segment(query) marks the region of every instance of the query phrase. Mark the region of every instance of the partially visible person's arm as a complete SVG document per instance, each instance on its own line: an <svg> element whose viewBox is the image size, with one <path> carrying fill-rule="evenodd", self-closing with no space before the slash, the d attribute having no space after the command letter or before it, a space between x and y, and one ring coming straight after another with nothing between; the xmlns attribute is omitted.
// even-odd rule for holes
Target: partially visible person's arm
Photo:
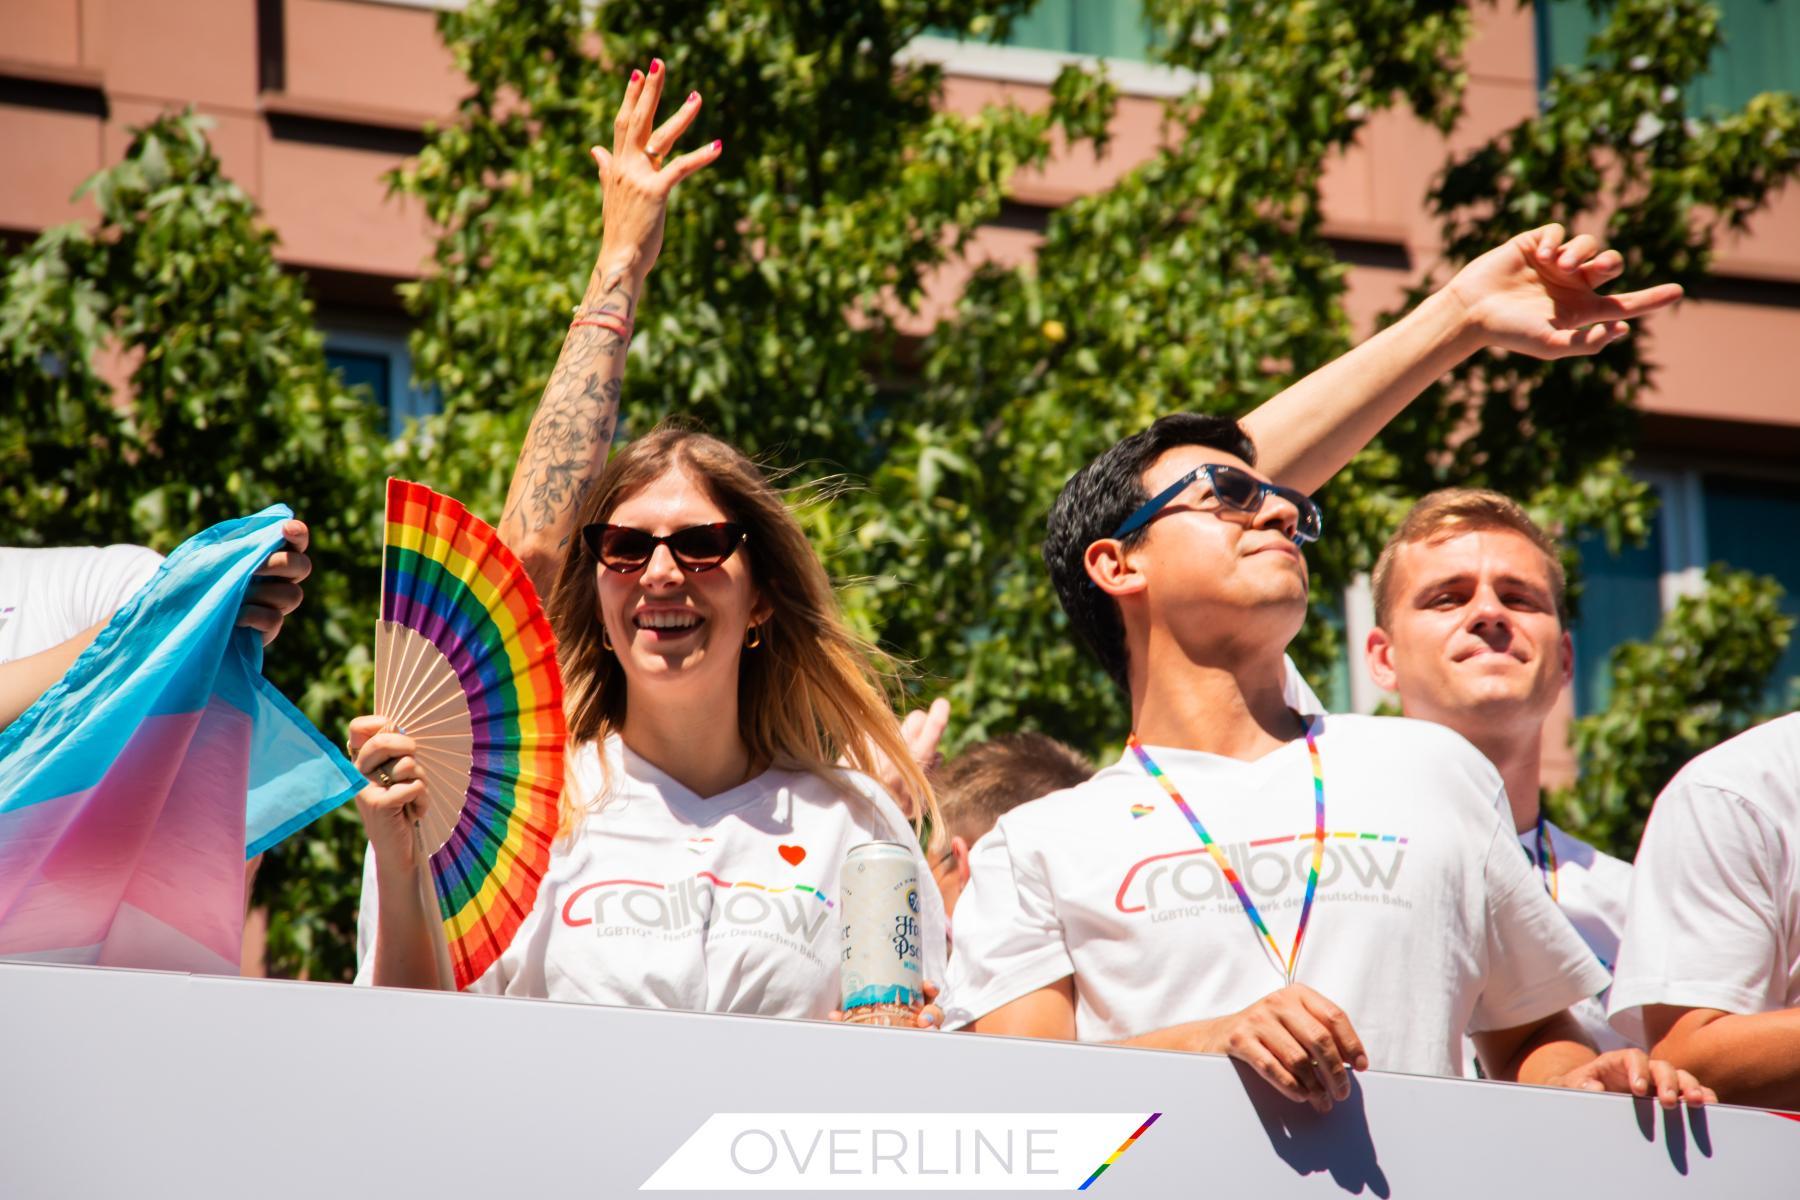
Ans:
<svg viewBox="0 0 1800 1200"><path fill-rule="evenodd" d="M691 94L662 127L651 129L665 80L661 61L655 60L647 73L634 70L615 121L614 150L592 149L603 188L603 230L600 250L582 301L582 315L569 329L555 368L532 419L509 489L499 529L502 539L519 556L541 599L547 602L585 496L606 463L615 427L629 336L645 282L661 248L668 197L675 184L720 156L719 141L664 163L663 158L692 123L702 104L698 93Z"/></svg>
<svg viewBox="0 0 1800 1200"><path fill-rule="evenodd" d="M0 730L4 729L20 716L66 673L68 669L105 627L106 622L101 622L65 641L38 653L0 665Z"/></svg>
<svg viewBox="0 0 1800 1200"><path fill-rule="evenodd" d="M1704 1079L1726 1102L1800 1111L1800 1008L1749 1014L1729 1013L1718 1010L1648 1004L1643 1010L1645 1026L1654 1054Z"/></svg>
<svg viewBox="0 0 1800 1200"><path fill-rule="evenodd" d="M425 795L423 769L413 755L416 745L411 738L388 729L385 718L367 715L352 720L348 741L357 769L372 781L355 799L369 842L369 853L374 857L378 900L378 919L373 980L374 985L434 990L449 986L440 977L432 914L427 912L421 882L424 865L417 854L416 826ZM392 782L386 785L378 781L383 771Z"/></svg>
<svg viewBox="0 0 1800 1200"><path fill-rule="evenodd" d="M1674 778L1655 802L1636 856L1625 925L1609 1003L1615 1022L1634 1009L1642 1016L1645 1040L1655 1053L1689 1070L1716 1089L1726 1101L1800 1109L1800 1010L1760 1011L1780 996L1788 965L1780 935L1789 899L1782 866L1788 843L1783 830L1758 806L1708 772L1688 767Z"/></svg>
<svg viewBox="0 0 1800 1200"><path fill-rule="evenodd" d="M1272 479L1311 493L1321 487L1431 383L1481 348L1495 348L1547 359L1594 353L1629 333L1628 321L1668 306L1682 297L1681 287L1669 284L1617 295L1599 295L1596 289L1618 278L1623 269L1622 257L1587 234L1565 240L1563 227L1553 224L1519 235L1463 267L1449 283L1400 320L1258 407L1241 422L1258 447L1259 467Z"/></svg>
<svg viewBox="0 0 1800 1200"><path fill-rule="evenodd" d="M1621 1092L1654 1097L1667 1109L1683 1102L1694 1105L1716 1102L1718 1097L1710 1087L1702 1086L1692 1073L1634 1047L1600 1055L1576 1020L1566 1009L1542 1020L1513 1028L1473 1034L1484 1069L1492 1079L1580 1090Z"/></svg>

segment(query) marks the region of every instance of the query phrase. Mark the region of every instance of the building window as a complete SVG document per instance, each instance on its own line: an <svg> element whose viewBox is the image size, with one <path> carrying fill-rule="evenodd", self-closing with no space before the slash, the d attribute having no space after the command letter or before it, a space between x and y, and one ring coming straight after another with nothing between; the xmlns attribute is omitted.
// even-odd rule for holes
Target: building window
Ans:
<svg viewBox="0 0 1800 1200"><path fill-rule="evenodd" d="M1773 577L1783 588L1782 612L1800 617L1800 539L1793 534L1800 526L1800 483L1754 480L1709 474L1702 477L1701 488L1704 499L1704 527L1710 560L1726 562L1731 567ZM1794 637L1778 665L1766 701L1774 706L1784 702L1794 679L1800 676L1800 637Z"/></svg>
<svg viewBox="0 0 1800 1200"><path fill-rule="evenodd" d="M1644 546L1623 546L1617 555L1610 552L1603 537L1591 534L1578 540L1577 549L1581 564L1581 591L1578 603L1579 616L1571 625L1574 654L1574 701L1578 714L1589 714L1606 708L1611 692L1611 653L1621 642L1646 640L1655 633L1663 613L1664 517L1660 510Z"/></svg>
<svg viewBox="0 0 1800 1200"><path fill-rule="evenodd" d="M1104 57L1144 60L1149 57L1150 29L1142 11L1140 0L1042 0L1028 13L1015 22L1005 44L1018 47Z"/></svg>
<svg viewBox="0 0 1800 1200"><path fill-rule="evenodd" d="M419 388L413 381L406 334L402 326L389 329L354 328L326 323L326 363L337 372L347 387L361 390L385 413L390 438L403 434L407 423L439 410L441 405L434 390Z"/></svg>
<svg viewBox="0 0 1800 1200"><path fill-rule="evenodd" d="M1723 41L1705 75L1693 83L1688 99L1691 113L1737 110L1752 97L1767 91L1800 93L1800 7L1789 0L1710 0L1719 13ZM1588 42L1610 19L1605 9L1596 13L1587 0L1536 0L1540 86L1547 82L1554 68L1582 63Z"/></svg>
<svg viewBox="0 0 1800 1200"><path fill-rule="evenodd" d="M967 40L948 29L915 39L900 56L901 61L926 61L939 64L951 75L1048 86L1070 60L1086 60L1090 67L1101 64L1121 94L1144 97L1174 97L1188 93L1201 81L1196 73L1150 61L1154 35L1139 0L1042 0L1016 21L1004 43Z"/></svg>
<svg viewBox="0 0 1800 1200"><path fill-rule="evenodd" d="M1800 617L1800 541L1780 533L1800 526L1800 481L1767 479L1685 470L1643 473L1656 488L1661 503L1647 544L1611 554L1600 537L1587 538L1578 544L1584 585L1579 618L1574 624L1576 710L1582 716L1604 708L1610 697L1610 657L1619 642L1647 639L1680 596L1699 589L1706 565L1716 562L1775 578L1786 591L1782 611ZM1794 639L1777 665L1766 699L1770 705L1783 705L1800 673L1800 638Z"/></svg>

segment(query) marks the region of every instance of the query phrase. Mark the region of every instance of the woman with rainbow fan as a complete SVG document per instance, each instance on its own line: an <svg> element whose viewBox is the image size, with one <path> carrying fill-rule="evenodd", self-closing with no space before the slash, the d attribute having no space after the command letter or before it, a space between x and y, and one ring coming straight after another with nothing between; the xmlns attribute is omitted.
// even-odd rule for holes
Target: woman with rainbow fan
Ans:
<svg viewBox="0 0 1800 1200"><path fill-rule="evenodd" d="M745 456L718 438L663 426L607 458L636 302L657 252L672 185L720 156L720 143L663 162L701 107L693 93L664 126L651 128L664 77L658 61L631 76L615 127L614 151L594 150L605 195L601 253L520 457L499 531L530 573L557 635L571 746L558 837L535 903L509 946L469 990L569 1000L794 1017L828 1017L837 1006L840 951L839 872L851 846L874 840L904 842L917 856L925 978L943 978L947 922L914 828L872 774L898 774L924 822L936 808L887 700L884 658L846 626L823 566L779 493ZM375 780L357 799L371 845L363 895L361 983L436 987L435 945L416 885L412 823L425 788L414 741L368 716L351 725L358 768ZM918 1014L921 1026L939 1020L934 1004Z"/></svg>

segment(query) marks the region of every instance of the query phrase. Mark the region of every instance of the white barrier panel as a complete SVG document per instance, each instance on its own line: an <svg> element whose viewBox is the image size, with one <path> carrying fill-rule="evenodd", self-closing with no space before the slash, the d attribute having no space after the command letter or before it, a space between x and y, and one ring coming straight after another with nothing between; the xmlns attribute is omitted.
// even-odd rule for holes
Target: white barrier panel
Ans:
<svg viewBox="0 0 1800 1200"><path fill-rule="evenodd" d="M986 1196L997 1190L1077 1190L1118 1197L1489 1197L1598 1196L1789 1197L1800 1195L1800 1119L1723 1105L1694 1117L1623 1097L1376 1073L1360 1075L1353 1098L1322 1117L1282 1099L1225 1058L965 1035L89 968L0 963L0 1197L156 1196L611 1197L663 1190Z"/></svg>

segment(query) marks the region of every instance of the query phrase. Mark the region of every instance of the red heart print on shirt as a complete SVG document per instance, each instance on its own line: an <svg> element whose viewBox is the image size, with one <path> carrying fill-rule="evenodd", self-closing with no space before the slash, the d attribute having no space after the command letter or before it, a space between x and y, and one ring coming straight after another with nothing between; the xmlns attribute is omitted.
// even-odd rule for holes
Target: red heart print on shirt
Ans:
<svg viewBox="0 0 1800 1200"><path fill-rule="evenodd" d="M778 851L782 859L786 861L790 866L797 866L806 858L806 850L800 845L779 845Z"/></svg>

